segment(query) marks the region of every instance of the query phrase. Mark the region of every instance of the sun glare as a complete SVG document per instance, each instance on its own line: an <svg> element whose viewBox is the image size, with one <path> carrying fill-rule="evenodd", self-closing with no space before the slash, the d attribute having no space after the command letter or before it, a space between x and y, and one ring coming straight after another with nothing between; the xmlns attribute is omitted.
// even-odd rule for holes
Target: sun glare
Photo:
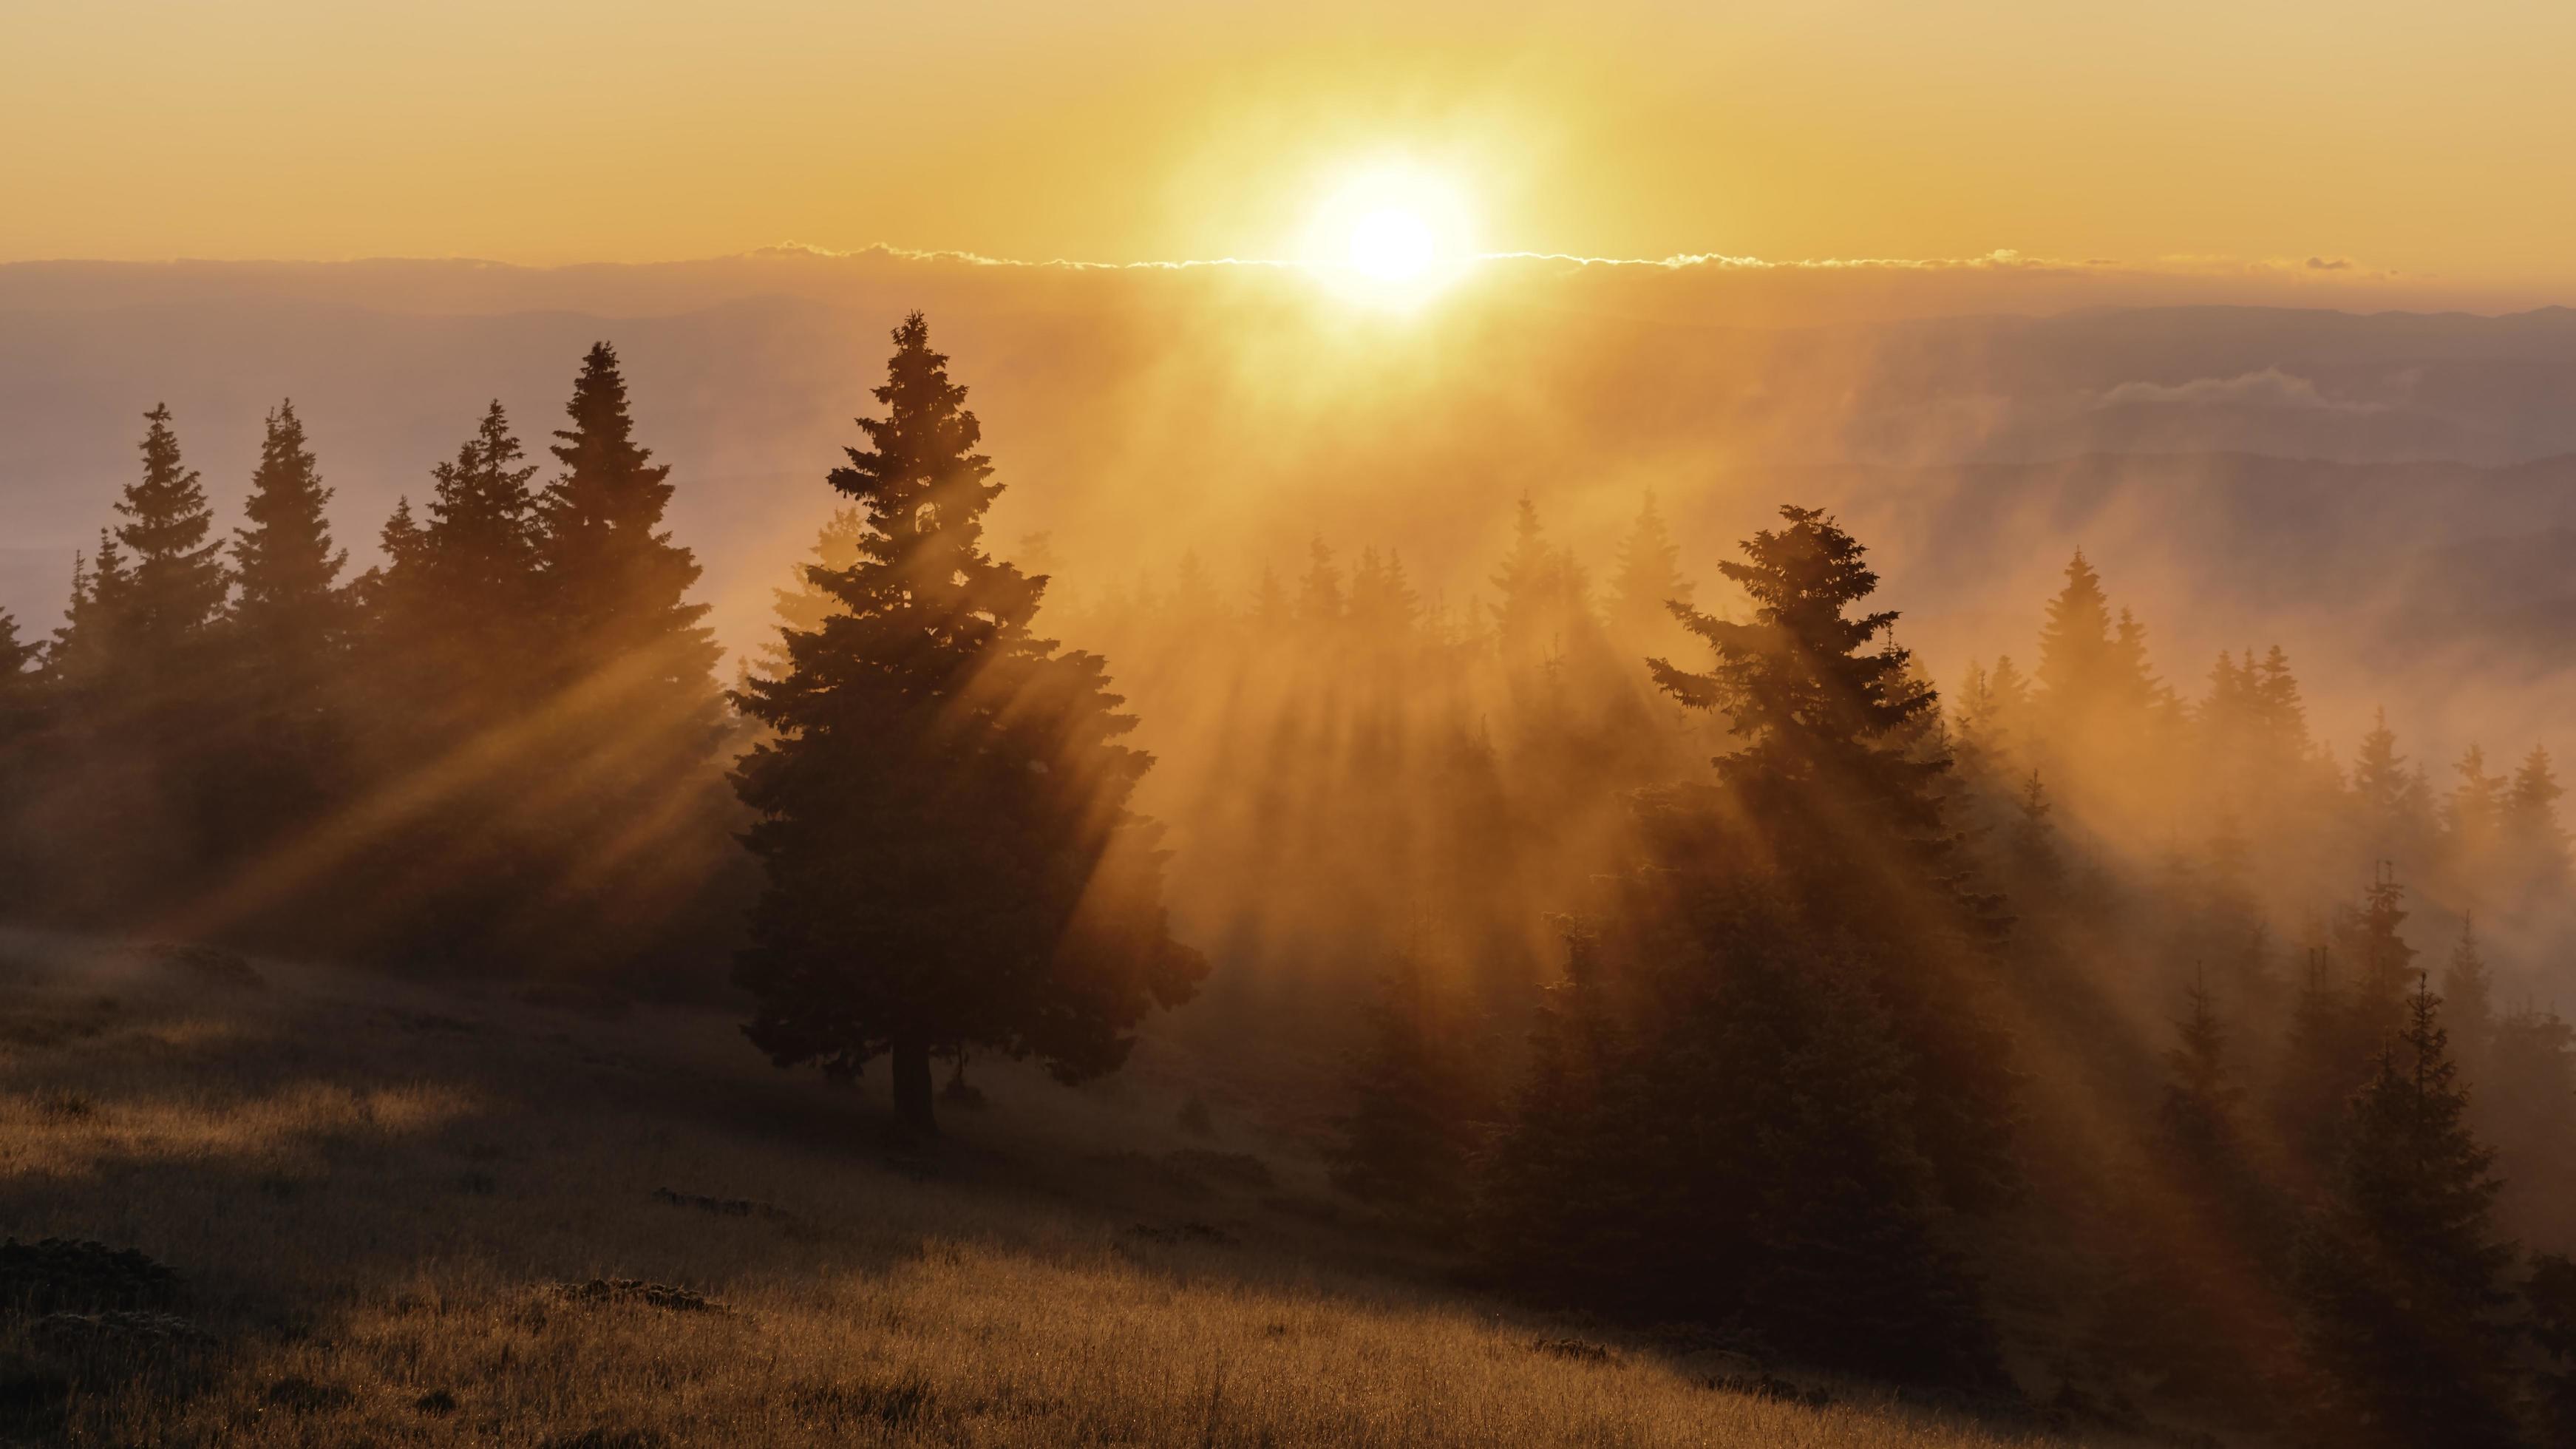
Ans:
<svg viewBox="0 0 2576 1449"><path fill-rule="evenodd" d="M1382 282L1406 282L1418 277L1433 263L1435 246L1430 228L1421 217L1408 210L1389 208L1367 213L1352 228L1349 246L1349 265Z"/></svg>
<svg viewBox="0 0 2576 1449"><path fill-rule="evenodd" d="M1445 177L1408 164L1383 164L1343 174L1326 192L1313 214L1302 259L1344 293L1403 306L1421 300L1459 273L1472 256L1468 215L1460 190Z"/></svg>

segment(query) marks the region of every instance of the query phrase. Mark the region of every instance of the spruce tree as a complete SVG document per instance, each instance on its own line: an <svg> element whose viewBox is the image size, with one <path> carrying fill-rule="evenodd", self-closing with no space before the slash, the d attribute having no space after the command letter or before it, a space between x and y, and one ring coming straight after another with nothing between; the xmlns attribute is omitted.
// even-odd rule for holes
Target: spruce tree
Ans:
<svg viewBox="0 0 2576 1449"><path fill-rule="evenodd" d="M2264 1278L2278 1252L2278 1231L2264 1185L2248 1154L2227 1031L2211 993L2197 980L2187 991L2174 1046L2165 1053L2167 1077L2150 1150L2160 1172L2131 1186L2125 1195L2153 1207L2133 1216L2113 1249L2114 1276L2099 1337L2124 1369L2156 1375L2173 1398L2221 1404L2239 1417L2262 1418L2267 1361L2273 1348Z"/></svg>
<svg viewBox="0 0 2576 1449"><path fill-rule="evenodd" d="M2041 695L2057 713L2076 717L2089 712L2110 668L2112 652L2112 615L2098 575L2079 548L2064 570L2065 585L2047 607L2034 683Z"/></svg>
<svg viewBox="0 0 2576 1449"><path fill-rule="evenodd" d="M334 544L325 510L333 494L321 481L301 423L289 399L268 414L260 459L245 507L249 525L236 531L232 546L239 589L233 612L243 651L265 672L299 661L322 661L347 643L348 611L337 581L348 555Z"/></svg>
<svg viewBox="0 0 2576 1449"><path fill-rule="evenodd" d="M2498 836L2509 887L2515 891L2517 904L2562 891L2569 879L2569 838L2559 818L2557 803L2566 792L2555 778L2553 760L2545 747L2535 745L2516 768L2498 810Z"/></svg>
<svg viewBox="0 0 2576 1449"><path fill-rule="evenodd" d="M1525 663L1561 648L1564 641L1562 615L1566 592L1565 559L1547 542L1534 501L1526 492L1518 499L1512 548L1490 580L1499 598L1493 609L1498 644L1506 663Z"/></svg>
<svg viewBox="0 0 2576 1449"><path fill-rule="evenodd" d="M536 496L528 486L538 467L518 464L525 452L497 398L489 404L473 438L461 445L456 458L433 469L435 489L418 556L430 581L450 607L479 616L477 623L509 622L520 629L533 614L542 537Z"/></svg>
<svg viewBox="0 0 2576 1449"><path fill-rule="evenodd" d="M1878 588L1863 547L1820 510L1784 505L1782 529L1761 531L1744 543L1745 560L1718 565L1754 605L1751 619L1734 623L1686 609L1680 619L1716 656L1705 674L1649 660L1656 682L1687 707L1722 712L1742 747L1713 762L1742 834L1726 847L1774 869L1822 930L1855 932L1868 945L1863 957L1913 1065L1918 1142L1940 1170L1944 1190L1961 1206L1989 1203L2008 1190L2015 1084L2008 1038L1998 1024L1993 945L2001 930L1999 901L1967 889L1939 789L1950 761L1924 744L1937 721L1937 697L1889 635L1899 617L1892 611L1855 612Z"/></svg>
<svg viewBox="0 0 2576 1449"><path fill-rule="evenodd" d="M931 1058L971 1048L1040 1059L1062 1080L1077 1081L1118 1067L1145 1012L1187 999L1206 967L1168 935L1160 899L1162 852L1128 799L1152 758L1120 741L1136 724L1107 689L1104 662L1031 633L1043 586L983 549L983 516L1001 490L978 446L981 428L917 312L896 329L887 381L874 392L887 415L859 420L868 440L829 481L867 512L859 562L816 580L844 606L816 629L785 634L791 670L779 680L750 679L737 700L774 734L738 762L734 784L757 818L743 836L767 877L735 978L758 1003L746 1033L781 1066L812 1061L838 1075L890 1056L896 1115L915 1133L932 1130Z"/></svg>
<svg viewBox="0 0 2576 1449"><path fill-rule="evenodd" d="M2448 1005L2447 1015L2455 1034L2458 1062L2471 1083L2487 1088L2485 1068L2495 1025L2493 980L2475 936L2474 916L2463 918L2462 932L2447 962L2441 995Z"/></svg>
<svg viewBox="0 0 2576 1449"><path fill-rule="evenodd" d="M2285 1136L2311 1165L2321 1167L2333 1163L2343 1127L2342 1108L2356 1078L2349 1027L2354 1017L2346 995L2332 971L2330 955L2321 947L2310 949L2292 1007L2278 1084L2277 1113Z"/></svg>
<svg viewBox="0 0 2576 1449"><path fill-rule="evenodd" d="M534 710L548 680L553 658L532 629L543 621L537 500L529 485L537 466L519 462L525 453L497 399L453 460L436 465L427 522L414 525L406 501L389 522L383 542L390 562L383 599L398 616L385 620L375 639L406 734L440 751L513 724Z"/></svg>
<svg viewBox="0 0 2576 1449"><path fill-rule="evenodd" d="M143 672L144 688L171 688L183 657L199 648L221 616L229 585L219 540L210 539L214 519L196 471L185 467L166 404L147 413L143 477L126 488L115 509L126 520L114 530L130 559L124 607L135 667Z"/></svg>
<svg viewBox="0 0 2576 1449"><path fill-rule="evenodd" d="M2396 749L2396 736L2388 725L2384 707L2375 711L2373 726L2364 736L2353 766L2352 787L2363 845L2374 859L2392 859L2402 865L2425 866L2433 831L2430 795L2421 772L2408 766L2407 757Z"/></svg>
<svg viewBox="0 0 2576 1449"><path fill-rule="evenodd" d="M1300 582L1296 611L1296 621L1312 633L1328 634L1338 629L1343 620L1345 611L1344 589L1340 571L1335 564L1333 549L1318 535L1310 541L1308 567Z"/></svg>
<svg viewBox="0 0 2576 1449"><path fill-rule="evenodd" d="M1397 644L1409 637L1421 610L1420 600L1406 576L1400 555L1390 552L1382 557L1374 547L1365 547L1351 577L1346 617L1357 637L1373 645Z"/></svg>
<svg viewBox="0 0 2576 1449"><path fill-rule="evenodd" d="M1611 588L1612 622L1621 639L1634 645L1650 645L1665 640L1672 633L1675 605L1690 606L1695 586L1679 572L1679 549L1658 509L1654 493L1646 492L1630 532L1620 546Z"/></svg>
<svg viewBox="0 0 2576 1449"><path fill-rule="evenodd" d="M196 471L185 466L166 405L146 414L142 476L124 488L114 507L121 518L90 568L88 601L75 603L76 629L100 623L95 674L77 683L70 701L89 769L81 788L97 792L98 821L113 821L94 872L99 905L128 910L190 883L216 853L226 820L216 756L228 709L217 648L229 585L212 513Z"/></svg>
<svg viewBox="0 0 2576 1449"><path fill-rule="evenodd" d="M236 531L232 544L240 592L233 606L231 652L239 670L221 787L220 828L240 851L255 850L289 824L310 819L352 783L345 770L349 725L342 663L352 643L356 618L351 598L337 580L347 557L333 542L325 510L332 494L321 482L299 418L288 400L268 414L261 455L245 507L248 525Z"/></svg>
<svg viewBox="0 0 2576 1449"><path fill-rule="evenodd" d="M2482 886L2491 891L2503 815L2505 778L2487 774L2484 750L2473 742L2452 767L2457 782L2443 803L2443 849L2453 889L2474 900Z"/></svg>
<svg viewBox="0 0 2576 1449"><path fill-rule="evenodd" d="M791 666L783 640L786 634L813 632L841 607L839 600L818 578L844 572L858 561L860 544L867 530L864 512L855 507L840 507L820 528L809 557L792 566L790 585L772 590L772 619L779 632L758 646L756 671L766 678L781 678Z"/></svg>
<svg viewBox="0 0 2576 1449"><path fill-rule="evenodd" d="M2400 932L2407 917L2404 888L2396 879L2393 867L2383 862L2364 894L2361 908L2348 919L2344 933L2347 954L2355 966L2348 1006L2353 1017L2347 1033L2354 1062L2367 1061L2371 1047L2399 1028L2405 1017L2405 1002L2418 973L2414 964L2417 953Z"/></svg>
<svg viewBox="0 0 2576 1449"><path fill-rule="evenodd" d="M46 673L78 705L98 708L109 671L125 659L131 644L128 604L132 584L120 545L111 531L102 529L94 554L76 555L64 621L55 631L46 649Z"/></svg>
<svg viewBox="0 0 2576 1449"><path fill-rule="evenodd" d="M2515 1441L2506 1379L2510 1340L2503 1312L2511 1297L2503 1285L2515 1251L2497 1235L2492 1219L2499 1184L2490 1171L2494 1156L2467 1125L2468 1097L2457 1082L2437 997L2422 983L2406 1002L2404 1024L2378 1053L2376 1068L2350 1105L2343 1162L2328 1209L2302 1252L2300 1279L2308 1297L2310 1349L2335 1387L2319 1429L2339 1442L2399 1445L2505 1445Z"/></svg>
<svg viewBox="0 0 2576 1449"><path fill-rule="evenodd" d="M612 346L598 341L587 353L566 410L572 426L556 432L551 451L564 469L538 500L540 564L552 602L567 682L582 683L596 699L592 713L619 716L627 728L669 730L711 748L719 700L712 676L720 652L702 622L710 607L686 600L701 571L691 551L673 543L663 518L674 491L669 465L651 463L651 450L635 443L624 378Z"/></svg>

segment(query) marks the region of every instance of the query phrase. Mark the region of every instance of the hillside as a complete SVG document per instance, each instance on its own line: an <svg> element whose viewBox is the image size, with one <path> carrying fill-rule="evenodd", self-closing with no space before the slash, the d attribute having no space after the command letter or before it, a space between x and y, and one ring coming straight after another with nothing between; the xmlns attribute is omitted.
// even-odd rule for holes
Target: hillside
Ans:
<svg viewBox="0 0 2576 1449"><path fill-rule="evenodd" d="M948 1108L948 1141L929 1159L893 1152L873 1100L768 1070L720 1013L634 1006L610 997L406 985L309 968L12 936L0 957L0 1221L21 1245L54 1237L138 1250L178 1277L9 1248L0 1432L24 1442L307 1444L498 1442L589 1446L846 1443L1995 1445L2028 1436L1792 1373L1814 1407L1730 1357L1541 1319L1450 1285L1440 1258L1347 1221L1306 1155L1218 1106L1210 1139L1180 1129L1175 1104L1206 1068L1165 1049L1102 1088L1072 1094L1015 1071L973 1068L989 1109Z"/></svg>

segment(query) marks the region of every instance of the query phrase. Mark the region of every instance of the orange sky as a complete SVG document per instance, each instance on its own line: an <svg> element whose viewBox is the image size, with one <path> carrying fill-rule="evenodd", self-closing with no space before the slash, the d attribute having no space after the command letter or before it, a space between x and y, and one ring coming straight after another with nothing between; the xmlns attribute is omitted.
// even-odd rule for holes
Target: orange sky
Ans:
<svg viewBox="0 0 2576 1449"><path fill-rule="evenodd" d="M1107 260L1286 255L1336 175L1391 155L1457 178L1485 247L1635 257L1710 251L1777 258L1976 256L2002 247L2055 258L2296 260L2315 255L2542 300L2575 292L2576 6L2509 3L1987 3L1599 4L1540 11L1495 3L1241 5L1003 0L894 7L825 0L347 5L336 0L8 0L0 25L0 259L468 255L537 263L707 257L785 240Z"/></svg>

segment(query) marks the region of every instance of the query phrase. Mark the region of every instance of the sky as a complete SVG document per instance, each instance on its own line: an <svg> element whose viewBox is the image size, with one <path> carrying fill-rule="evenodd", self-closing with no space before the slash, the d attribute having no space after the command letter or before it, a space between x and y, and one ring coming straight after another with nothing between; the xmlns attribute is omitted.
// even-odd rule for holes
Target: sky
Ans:
<svg viewBox="0 0 2576 1449"><path fill-rule="evenodd" d="M2024 256L2178 266L2319 260L2540 300L2576 299L2576 93L2562 73L2576 46L2576 6L2504 3L1916 3L1877 0L1518 7L1500 0L1242 5L1151 0L953 0L930 6L807 0L344 3L335 0L4 0L0 34L0 260L465 256L532 264L715 257L788 241L846 250L877 243L1030 260L1144 261L1293 255L1318 208L1355 173L1393 166L1454 191L1478 249L1642 258L1711 253L1783 260Z"/></svg>

